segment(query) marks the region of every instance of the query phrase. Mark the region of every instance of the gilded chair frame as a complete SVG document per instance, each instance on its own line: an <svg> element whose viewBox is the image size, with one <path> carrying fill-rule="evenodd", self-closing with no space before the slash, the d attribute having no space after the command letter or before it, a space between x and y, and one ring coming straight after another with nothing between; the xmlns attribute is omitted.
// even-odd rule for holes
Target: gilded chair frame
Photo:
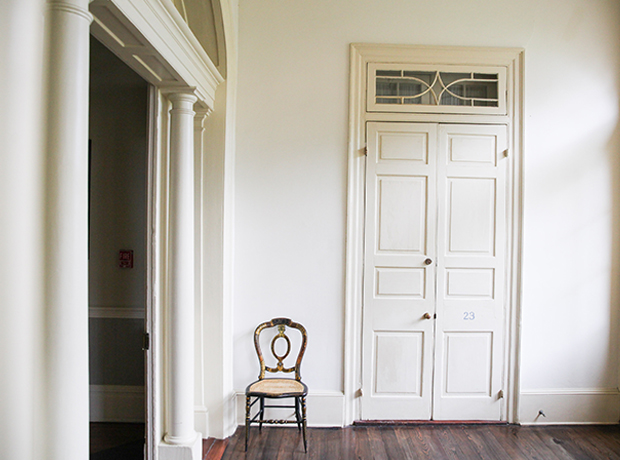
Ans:
<svg viewBox="0 0 620 460"><path fill-rule="evenodd" d="M251 423L258 423L260 432L263 424L284 424L295 423L303 436L304 451L307 452L307 437L306 398L308 391L307 387L301 380L300 368L307 344L307 334L304 326L287 318L275 318L257 326L254 333L254 344L260 365L259 379L246 387L245 442L245 450L247 451ZM278 332L271 340L270 347L271 354L277 361L276 367L267 367L260 345L260 336L263 331L277 326ZM284 366L284 361L289 355L291 351L291 342L286 333L286 328L297 329L301 334L301 343L294 366L288 368ZM294 409L295 420L274 419L265 419L265 408L285 408ZM283 398L294 398L294 405L290 406L276 405L265 405L265 399L281 399ZM271 379L265 378L266 372L273 373L294 373L295 378ZM284 339L287 345L287 351L281 355L276 352L275 344L278 339ZM251 408L259 402L259 409L255 415L251 418Z"/></svg>

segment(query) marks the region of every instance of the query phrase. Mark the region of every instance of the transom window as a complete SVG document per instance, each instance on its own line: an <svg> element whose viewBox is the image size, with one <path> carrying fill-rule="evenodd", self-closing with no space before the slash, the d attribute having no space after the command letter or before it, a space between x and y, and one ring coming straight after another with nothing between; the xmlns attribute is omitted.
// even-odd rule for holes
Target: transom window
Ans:
<svg viewBox="0 0 620 460"><path fill-rule="evenodd" d="M368 81L368 111L391 112L413 112L482 113L505 114L505 75L505 68L441 66L424 66L423 65L369 64Z"/></svg>

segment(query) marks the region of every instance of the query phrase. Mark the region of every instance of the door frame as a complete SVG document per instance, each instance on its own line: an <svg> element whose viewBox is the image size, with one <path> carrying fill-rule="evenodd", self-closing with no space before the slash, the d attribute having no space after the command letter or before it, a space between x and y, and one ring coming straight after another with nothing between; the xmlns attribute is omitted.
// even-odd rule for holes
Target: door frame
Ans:
<svg viewBox="0 0 620 460"><path fill-rule="evenodd" d="M348 425L359 419L361 414L360 401L362 382L362 331L365 199L366 125L367 121L428 122L474 124L508 124L508 145L509 145L507 250L506 257L506 309L505 364L504 379L505 383L506 418L509 423L518 423L520 350L522 224L523 206L523 102L524 50L520 48L491 48L435 47L404 45L351 44L350 49L350 71L347 211L344 358L344 423ZM366 112L367 67L371 63L446 64L469 66L506 66L507 115Z"/></svg>

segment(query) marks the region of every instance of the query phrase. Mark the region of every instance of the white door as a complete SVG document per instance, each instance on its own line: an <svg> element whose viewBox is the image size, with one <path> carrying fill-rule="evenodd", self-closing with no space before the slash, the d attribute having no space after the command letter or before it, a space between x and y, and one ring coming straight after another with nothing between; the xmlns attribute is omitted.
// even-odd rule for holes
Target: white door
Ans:
<svg viewBox="0 0 620 460"><path fill-rule="evenodd" d="M507 162L502 154L506 148L506 126L498 126L368 122L367 130L368 151L366 193L362 384L362 419L461 420L499 420L503 418L501 398L504 350L504 306L506 175Z"/></svg>

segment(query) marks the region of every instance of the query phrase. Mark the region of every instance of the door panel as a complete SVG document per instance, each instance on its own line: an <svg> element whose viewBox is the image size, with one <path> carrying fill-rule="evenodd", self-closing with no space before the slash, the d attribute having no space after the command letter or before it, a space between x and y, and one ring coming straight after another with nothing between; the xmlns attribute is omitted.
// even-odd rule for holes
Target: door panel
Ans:
<svg viewBox="0 0 620 460"><path fill-rule="evenodd" d="M422 373L423 334L419 332L381 332L376 334L376 353L375 362L376 368L374 393L378 395L402 394L416 396L420 396ZM401 363L409 363L403 367Z"/></svg>
<svg viewBox="0 0 620 460"><path fill-rule="evenodd" d="M492 339L492 332L449 332L444 334L445 342L445 364L444 375L445 386L443 390L444 394L451 396L478 395L483 396L491 396L492 355L491 351Z"/></svg>
<svg viewBox="0 0 620 460"><path fill-rule="evenodd" d="M435 267L424 263L427 258L434 258L436 210L435 189L435 158L437 125L432 124L369 123L366 201L366 224L364 287L365 306L364 314L362 419L389 418L406 419L417 413L422 418L430 418L432 397L432 380L433 321L423 318L424 313L434 314L435 300Z"/></svg>
<svg viewBox="0 0 620 460"><path fill-rule="evenodd" d="M425 249L427 187L426 177L409 177L377 176L377 188L379 193L377 210L379 223L378 251L391 251L423 253Z"/></svg>
<svg viewBox="0 0 620 460"><path fill-rule="evenodd" d="M362 368L362 419L408 419L499 420L503 417L498 392L502 387L504 322L503 284L504 278L506 183L506 163L501 153L506 147L506 126L495 126L368 122L367 160Z"/></svg>
<svg viewBox="0 0 620 460"><path fill-rule="evenodd" d="M502 154L506 146L506 126L440 125L438 137L438 221L439 235L437 239L437 313L433 418L437 420L502 420L502 400L498 399L498 393L502 386L503 364L505 251L506 161Z"/></svg>
<svg viewBox="0 0 620 460"><path fill-rule="evenodd" d="M447 181L448 192L447 197L448 253L468 253L491 254L494 248L495 232L495 197L496 191L495 180L478 178L452 178Z"/></svg>

